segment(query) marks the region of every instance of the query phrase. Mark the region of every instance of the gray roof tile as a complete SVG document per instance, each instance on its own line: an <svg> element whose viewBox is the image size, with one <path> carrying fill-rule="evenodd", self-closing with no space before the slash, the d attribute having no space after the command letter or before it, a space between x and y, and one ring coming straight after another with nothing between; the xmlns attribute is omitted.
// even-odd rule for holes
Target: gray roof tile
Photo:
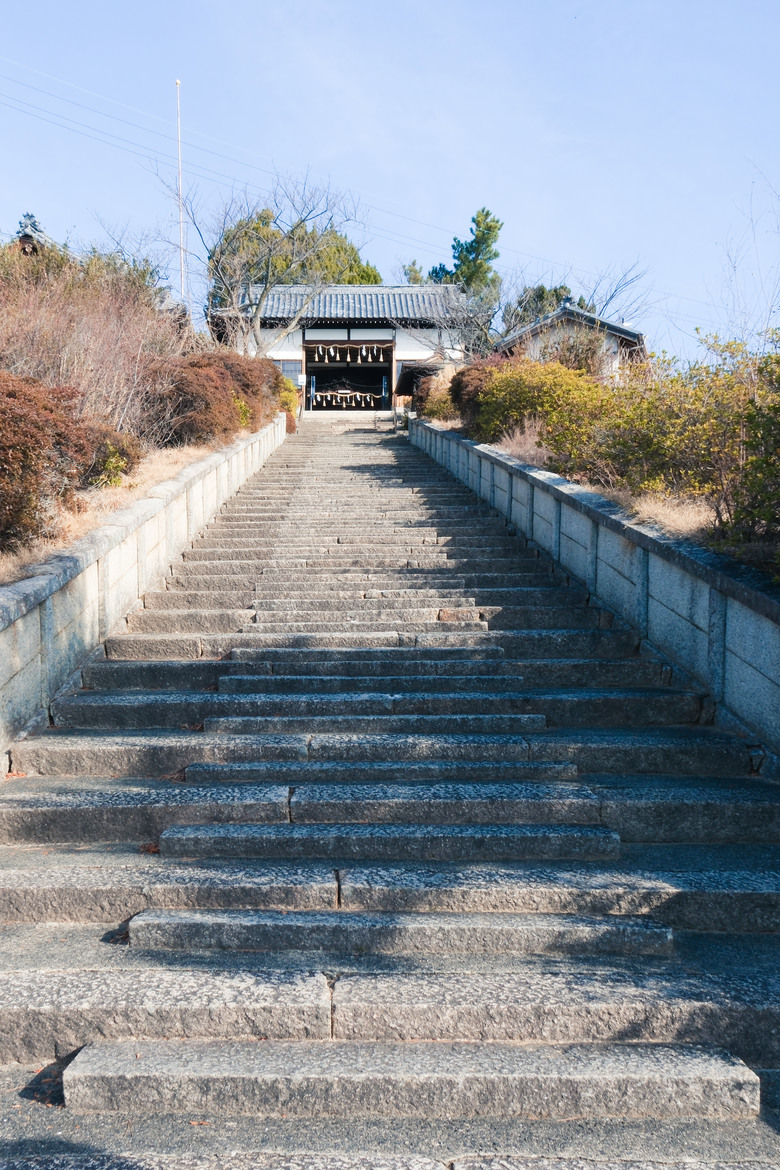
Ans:
<svg viewBox="0 0 780 1170"><path fill-rule="evenodd" d="M316 292L301 319L310 322L320 320L342 320L439 322L458 316L458 310L463 301L463 295L458 288L450 285L429 284L390 287L377 285L335 285L325 286ZM270 292L263 311L262 320L288 320L298 313L303 302L311 293L309 286L293 285L279 285ZM250 295L256 291L253 285Z"/></svg>

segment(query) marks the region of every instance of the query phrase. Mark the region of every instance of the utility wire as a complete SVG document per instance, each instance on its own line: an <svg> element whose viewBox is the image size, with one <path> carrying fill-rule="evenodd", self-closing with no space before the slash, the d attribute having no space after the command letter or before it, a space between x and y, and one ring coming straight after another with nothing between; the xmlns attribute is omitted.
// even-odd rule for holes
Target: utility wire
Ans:
<svg viewBox="0 0 780 1170"><path fill-rule="evenodd" d="M163 161L175 166L176 158L152 150L142 144L52 110L25 101L10 94L0 94L0 105L104 144L148 160ZM173 142L177 141L175 135L153 129L109 113L1 73L0 78L110 120ZM168 120L10 59L0 55L2 60L58 83L167 125ZM440 255L440 248L430 242L390 230L372 228L372 234L387 241L413 245L435 255ZM590 270L574 268L542 256L505 246L503 252L538 261L555 269L569 271L585 285L584 277L598 275ZM233 187L236 178L200 163L190 162L185 170L194 176L220 185L220 179ZM239 165L273 176L274 171L185 140L187 147ZM371 204L365 203L365 208L449 235L449 229ZM660 291L659 295L670 299L698 304L711 309L719 307L713 303L679 294ZM246 184L247 188L261 193L261 189L253 184ZM197 136L219 141L196 130Z"/></svg>

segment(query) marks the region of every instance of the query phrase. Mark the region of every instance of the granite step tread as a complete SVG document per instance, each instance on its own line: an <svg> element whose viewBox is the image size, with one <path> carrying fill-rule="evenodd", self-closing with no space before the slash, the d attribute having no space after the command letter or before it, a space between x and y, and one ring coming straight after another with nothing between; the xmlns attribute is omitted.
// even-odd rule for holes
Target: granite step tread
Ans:
<svg viewBox="0 0 780 1170"><path fill-rule="evenodd" d="M759 1078L741 1062L720 1051L668 1045L533 1045L363 1042L333 1041L317 1044L278 1040L251 1044L208 1042L118 1042L87 1045L63 1073L66 1106L75 1111L194 1111L296 1117L448 1117L589 1118L611 1116L653 1118L691 1117L729 1119L757 1117L759 1109Z"/></svg>
<svg viewBox="0 0 780 1170"><path fill-rule="evenodd" d="M56 727L122 727L181 726L208 718L282 716L299 721L310 715L319 719L334 717L334 729L340 726L339 720L360 716L487 716L544 715L548 726L604 725L627 724L632 726L695 723L701 713L701 700L698 694L662 688L636 688L628 692L584 687L573 691L560 688L481 692L477 689L437 693L416 689L361 693L358 689L332 694L312 694L301 690L291 696L260 693L255 685L248 694L223 680L218 693L169 691L144 695L136 691L80 692L52 702L51 717ZM312 722L313 732L320 724Z"/></svg>
<svg viewBox="0 0 780 1170"><path fill-rule="evenodd" d="M160 969L159 965L148 969L114 970L96 969L5 971L0 982L0 1062L53 1059L56 1054L69 1054L86 1043L107 1039L115 1040L222 1039L234 1035L242 1040L267 1039L327 1040L331 1033L331 994L325 974L275 971L235 972Z"/></svg>
<svg viewBox="0 0 780 1170"><path fill-rule="evenodd" d="M497 954L669 955L673 949L671 929L644 917L620 917L588 918L574 915L421 913L372 913L343 911L144 910L131 920L129 928L131 946L151 950L323 951L373 955L458 953Z"/></svg>
<svg viewBox="0 0 780 1170"><path fill-rule="evenodd" d="M160 833L159 846L162 857L295 859L449 861L511 860L579 858L592 860L618 856L620 837L609 829L595 825L539 824L420 825L399 823L355 824L277 824L177 825Z"/></svg>

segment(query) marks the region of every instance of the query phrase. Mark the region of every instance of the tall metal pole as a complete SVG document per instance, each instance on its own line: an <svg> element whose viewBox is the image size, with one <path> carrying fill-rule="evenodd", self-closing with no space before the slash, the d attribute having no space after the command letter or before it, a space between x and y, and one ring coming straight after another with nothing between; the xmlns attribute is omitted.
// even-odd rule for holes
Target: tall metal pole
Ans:
<svg viewBox="0 0 780 1170"><path fill-rule="evenodd" d="M180 90L181 82L177 78L176 83L177 105L177 129L178 151L178 194L179 216L180 264L180 290L182 303L186 303L185 276L184 231L183 200L182 191L182 165L181 142L181 121Z"/></svg>

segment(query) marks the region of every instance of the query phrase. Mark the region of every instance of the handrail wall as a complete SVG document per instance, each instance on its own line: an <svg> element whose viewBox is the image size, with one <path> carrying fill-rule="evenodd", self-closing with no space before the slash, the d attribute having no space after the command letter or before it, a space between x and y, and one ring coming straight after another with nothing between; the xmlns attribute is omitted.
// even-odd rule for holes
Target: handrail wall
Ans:
<svg viewBox="0 0 780 1170"><path fill-rule="evenodd" d="M15 584L0 587L0 776L6 773L5 749L22 729L46 711L56 692L142 597L146 590L162 580L173 562L221 507L286 439L286 415L280 412L269 425L181 471L176 477L152 488L144 499L112 515L110 521L36 567L34 575Z"/></svg>
<svg viewBox="0 0 780 1170"><path fill-rule="evenodd" d="M487 502L587 588L590 594L620 615L646 641L706 686L717 707L719 721L727 722L730 714L775 752L780 751L780 591L761 573L738 565L691 542L668 538L651 527L627 521L616 504L555 474L530 466L490 446L478 444L419 419L409 418L409 439Z"/></svg>

